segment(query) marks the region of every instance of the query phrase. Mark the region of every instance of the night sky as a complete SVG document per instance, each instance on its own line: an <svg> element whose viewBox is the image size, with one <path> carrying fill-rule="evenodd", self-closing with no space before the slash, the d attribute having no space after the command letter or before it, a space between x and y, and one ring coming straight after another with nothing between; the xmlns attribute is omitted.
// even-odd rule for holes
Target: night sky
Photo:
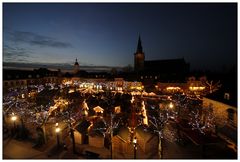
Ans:
<svg viewBox="0 0 240 162"><path fill-rule="evenodd" d="M220 70L224 67L229 67L237 63L237 3L190 4L182 3L183 4L148 3L142 4L138 3L132 4L128 3L122 4L113 3L109 4L105 3L92 4L88 3L67 3L63 4L57 3L28 3L3 3L3 61L10 63L26 63L33 64L37 63L42 64L54 63L63 65L72 64L77 57L82 66L88 65L99 66L126 66L134 62L133 56L137 46L137 41L140 33L146 60L185 58L186 62L190 63L191 69L201 69Z"/></svg>

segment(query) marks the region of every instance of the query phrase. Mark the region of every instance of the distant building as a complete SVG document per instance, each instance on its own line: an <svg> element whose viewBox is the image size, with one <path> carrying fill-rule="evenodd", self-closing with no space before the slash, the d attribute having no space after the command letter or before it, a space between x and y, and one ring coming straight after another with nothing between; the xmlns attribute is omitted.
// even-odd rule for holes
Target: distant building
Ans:
<svg viewBox="0 0 240 162"><path fill-rule="evenodd" d="M145 54L143 51L142 44L140 36L139 36L137 48L136 52L134 54L134 70L136 74L137 72L138 79L142 80L142 81L146 80L150 80L157 81L155 80L168 81L175 81L173 82L185 81L186 76L189 72L189 64L185 62L184 58L177 59L157 60L146 61L145 58Z"/></svg>
<svg viewBox="0 0 240 162"><path fill-rule="evenodd" d="M52 71L45 68L39 68L41 69L27 70L19 70L7 69L3 69L3 84L4 90L7 90L9 88L20 87L25 86L38 84L53 83L60 83L61 81L61 77L59 77L61 72L62 71Z"/></svg>
<svg viewBox="0 0 240 162"><path fill-rule="evenodd" d="M142 47L141 40L140 36L139 36L137 49L134 55L134 69L136 72L143 71L144 69L144 65L145 57Z"/></svg>
<svg viewBox="0 0 240 162"><path fill-rule="evenodd" d="M74 65L73 73L76 74L80 71L80 67L78 62L77 59L77 57Z"/></svg>

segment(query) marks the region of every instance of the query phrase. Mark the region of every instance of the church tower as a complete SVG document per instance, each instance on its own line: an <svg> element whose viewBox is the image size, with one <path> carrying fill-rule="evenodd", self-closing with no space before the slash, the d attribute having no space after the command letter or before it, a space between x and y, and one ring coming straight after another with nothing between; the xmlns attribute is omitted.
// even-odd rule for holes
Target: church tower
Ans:
<svg viewBox="0 0 240 162"><path fill-rule="evenodd" d="M76 61L75 61L73 73L76 74L80 71L79 63L78 62L76 57Z"/></svg>
<svg viewBox="0 0 240 162"><path fill-rule="evenodd" d="M137 48L136 53L134 53L134 71L136 72L144 70L144 65L145 57L144 53L142 49L141 39L140 36L139 36Z"/></svg>

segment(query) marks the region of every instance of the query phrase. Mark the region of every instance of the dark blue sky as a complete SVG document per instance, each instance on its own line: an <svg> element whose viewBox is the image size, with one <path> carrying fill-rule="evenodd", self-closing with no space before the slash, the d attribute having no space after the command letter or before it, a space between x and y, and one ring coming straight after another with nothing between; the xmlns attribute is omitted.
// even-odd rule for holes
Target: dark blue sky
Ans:
<svg viewBox="0 0 240 162"><path fill-rule="evenodd" d="M151 3L139 4L138 3L132 4L128 3L124 4L88 3L68 3L62 4L52 3L34 3L30 4L26 3L3 3L3 62L32 63L39 63L43 64L50 63L73 63L77 57L81 65L127 66L129 64L133 65L133 55L137 46L138 35L141 34L143 48L146 60L183 58L191 64L191 69L222 69L224 66L229 67L237 62L237 3L189 4L184 3L180 4Z"/></svg>

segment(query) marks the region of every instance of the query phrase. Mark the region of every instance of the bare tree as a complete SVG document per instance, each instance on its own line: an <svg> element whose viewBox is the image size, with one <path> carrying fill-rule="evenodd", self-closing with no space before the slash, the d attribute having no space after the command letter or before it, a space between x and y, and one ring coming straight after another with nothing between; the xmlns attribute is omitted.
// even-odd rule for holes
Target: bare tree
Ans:
<svg viewBox="0 0 240 162"><path fill-rule="evenodd" d="M207 79L204 83L203 81L203 85L206 86L205 90L206 94L211 94L216 91L220 89L219 88L223 85L219 83L221 82L219 81L215 83L214 82L213 80L209 81Z"/></svg>
<svg viewBox="0 0 240 162"><path fill-rule="evenodd" d="M202 112L198 109L195 110L190 112L189 116L190 118L189 123L191 126L193 130L198 130L203 134L210 133L214 131L215 129L215 118L212 107L211 106L207 106L209 107L202 108Z"/></svg>
<svg viewBox="0 0 240 162"><path fill-rule="evenodd" d="M106 136L107 134L110 138L110 147L111 159L113 159L113 155L112 144L113 133L114 129L118 128L120 120L114 121L114 119L115 115L111 113L110 116L110 123L108 123L103 117L102 119L104 123L105 126L100 128L96 128L95 130L99 130L104 136L105 138Z"/></svg>
<svg viewBox="0 0 240 162"><path fill-rule="evenodd" d="M149 116L149 118L150 128L152 125L153 131L153 132L157 134L158 136L158 153L159 159L162 159L163 155L163 151L162 147L163 148L162 144L163 132L165 124L168 122L169 117L167 113L159 112L160 113L156 113L158 114L154 116Z"/></svg>

